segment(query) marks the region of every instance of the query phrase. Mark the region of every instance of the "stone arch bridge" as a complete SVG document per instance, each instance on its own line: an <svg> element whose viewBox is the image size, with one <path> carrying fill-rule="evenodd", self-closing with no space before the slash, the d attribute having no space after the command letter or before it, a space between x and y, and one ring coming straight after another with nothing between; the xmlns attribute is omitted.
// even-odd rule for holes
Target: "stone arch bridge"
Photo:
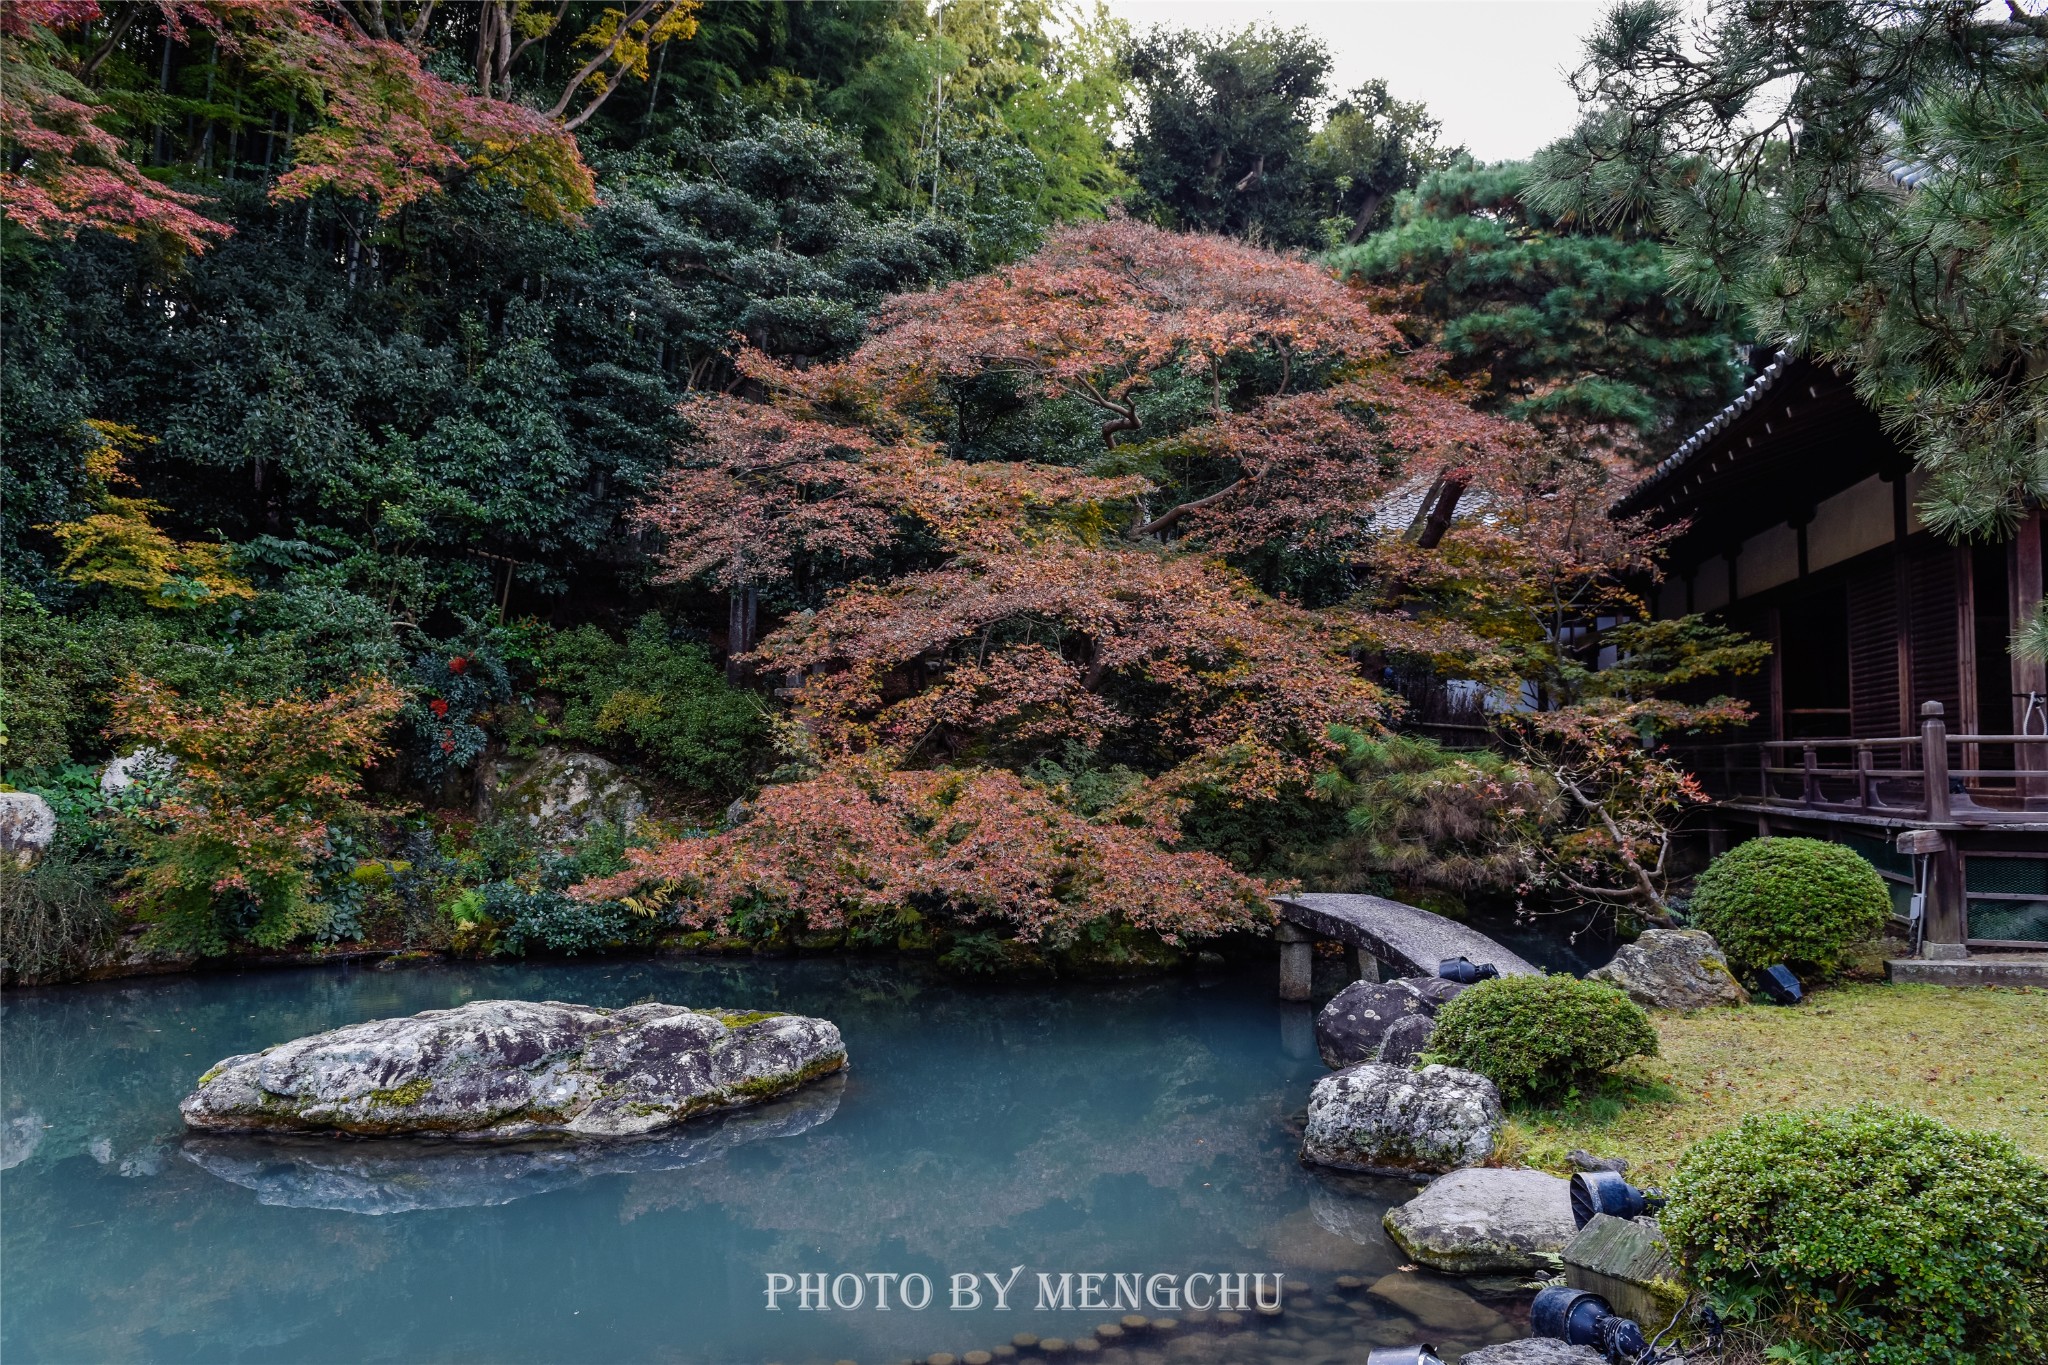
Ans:
<svg viewBox="0 0 2048 1365"><path fill-rule="evenodd" d="M1353 977L1379 979L1387 967L1394 976L1434 975L1441 961L1464 956L1476 964L1491 964L1503 975L1536 975L1539 969L1491 938L1444 916L1396 901L1367 894L1295 893L1273 898L1278 917L1276 936L1281 945L1280 996L1286 1000L1309 1000L1314 943L1333 940L1345 944Z"/></svg>

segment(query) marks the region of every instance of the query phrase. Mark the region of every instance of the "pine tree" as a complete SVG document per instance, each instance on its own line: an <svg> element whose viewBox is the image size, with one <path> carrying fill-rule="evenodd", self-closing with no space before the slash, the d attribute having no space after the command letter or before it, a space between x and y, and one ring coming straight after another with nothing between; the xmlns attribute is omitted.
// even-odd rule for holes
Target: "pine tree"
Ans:
<svg viewBox="0 0 2048 1365"><path fill-rule="evenodd" d="M1549 208L1625 219L1651 214L1673 238L1673 275L1697 301L1738 309L1760 337L1848 368L1861 395L1902 435L1929 477L1922 513L1931 527L1959 537L2002 533L2048 491L2048 200L2048 147L2042 112L2048 93L2048 18L2038 1L2009 0L2002 14L1973 0L1839 0L1717 6L1690 22L1678 5L1644 0L1615 6L1588 45L1589 60L1575 79L1583 102L1603 112L1537 160L1541 178L1529 195Z"/></svg>
<svg viewBox="0 0 2048 1365"><path fill-rule="evenodd" d="M1528 202L1529 162L1483 166L1463 158L1397 198L1390 226L1331 258L1345 277L1415 292L1415 316L1433 322L1459 371L1483 377L1497 407L1544 425L1606 430L1650 453L1727 401L1742 382L1733 340L1719 319L1673 294L1659 241L1637 221L1602 227L1544 211Z"/></svg>

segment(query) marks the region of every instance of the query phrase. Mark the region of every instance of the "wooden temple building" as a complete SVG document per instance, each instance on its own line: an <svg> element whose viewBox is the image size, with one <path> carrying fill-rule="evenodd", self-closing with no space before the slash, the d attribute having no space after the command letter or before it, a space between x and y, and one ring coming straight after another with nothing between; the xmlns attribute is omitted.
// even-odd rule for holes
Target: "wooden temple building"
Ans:
<svg viewBox="0 0 2048 1365"><path fill-rule="evenodd" d="M1672 543L1654 609L1660 617L1703 611L1774 646L1766 668L1715 687L1745 697L1755 714L1747 729L1680 752L1714 798L1704 820L1710 848L1759 834L1797 834L1839 841L1861 851L1893 887L1895 911L1909 921L1918 894L1923 959L1983 962L1989 980L2026 950L2048 951L2048 667L2011 656L2007 638L2043 597L2044 521L2038 510L2005 542L1956 546L1924 529L1917 512L1920 476L1841 375L1808 360L1778 357L1740 397L1662 462L1615 510L1684 528Z"/></svg>

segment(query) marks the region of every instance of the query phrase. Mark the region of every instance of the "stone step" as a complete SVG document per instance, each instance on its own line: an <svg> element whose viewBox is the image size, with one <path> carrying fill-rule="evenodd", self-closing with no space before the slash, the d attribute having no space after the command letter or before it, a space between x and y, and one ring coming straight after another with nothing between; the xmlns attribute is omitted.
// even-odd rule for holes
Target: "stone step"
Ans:
<svg viewBox="0 0 2048 1365"><path fill-rule="evenodd" d="M1888 980L1900 984L1930 984L1956 986L2025 986L2048 987L2048 953L1993 953L1980 951L1966 958L1950 960L1902 959L1887 961L1886 966Z"/></svg>

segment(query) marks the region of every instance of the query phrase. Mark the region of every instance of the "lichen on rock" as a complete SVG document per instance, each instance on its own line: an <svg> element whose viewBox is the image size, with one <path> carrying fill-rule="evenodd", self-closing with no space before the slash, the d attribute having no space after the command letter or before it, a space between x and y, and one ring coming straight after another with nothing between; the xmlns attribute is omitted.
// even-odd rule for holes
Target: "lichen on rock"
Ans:
<svg viewBox="0 0 2048 1365"><path fill-rule="evenodd" d="M1312 1164L1391 1175L1440 1172L1480 1163L1492 1156L1504 1116L1498 1091L1491 1081L1477 1073L1435 1064L1418 1069L1367 1062L1324 1077L1312 1091L1301 1157Z"/></svg>

